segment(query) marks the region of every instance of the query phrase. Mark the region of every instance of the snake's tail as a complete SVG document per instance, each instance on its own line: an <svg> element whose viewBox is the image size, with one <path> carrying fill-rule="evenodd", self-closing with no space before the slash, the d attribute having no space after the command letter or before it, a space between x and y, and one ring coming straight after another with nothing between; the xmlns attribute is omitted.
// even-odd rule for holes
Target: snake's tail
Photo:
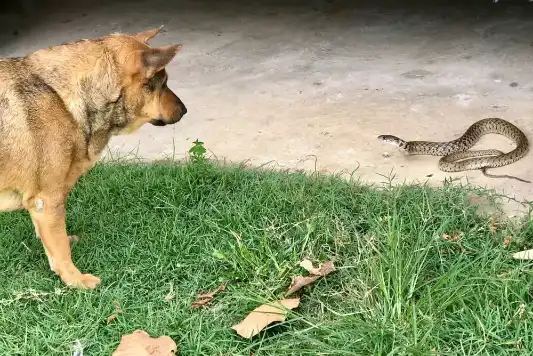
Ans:
<svg viewBox="0 0 533 356"><path fill-rule="evenodd" d="M531 183L531 181L525 180L521 178L515 176L507 175L497 175L491 174L487 172L488 167L483 167L485 168L481 168L482 173L486 176L492 178L504 178L515 179L522 182L527 183Z"/></svg>

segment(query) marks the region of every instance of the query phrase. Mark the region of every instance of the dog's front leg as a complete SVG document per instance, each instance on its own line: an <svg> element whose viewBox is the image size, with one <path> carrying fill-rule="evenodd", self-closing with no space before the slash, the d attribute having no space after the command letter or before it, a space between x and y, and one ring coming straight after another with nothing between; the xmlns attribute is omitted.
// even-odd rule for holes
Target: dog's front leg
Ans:
<svg viewBox="0 0 533 356"><path fill-rule="evenodd" d="M35 203L28 209L35 227L35 231L40 237L51 268L54 272L60 276L64 283L70 286L83 289L94 289L100 282L99 278L90 274L82 274L73 263L71 257L70 242L66 230L66 221L65 202L66 198L62 196L59 198L52 195L38 195L35 199Z"/></svg>

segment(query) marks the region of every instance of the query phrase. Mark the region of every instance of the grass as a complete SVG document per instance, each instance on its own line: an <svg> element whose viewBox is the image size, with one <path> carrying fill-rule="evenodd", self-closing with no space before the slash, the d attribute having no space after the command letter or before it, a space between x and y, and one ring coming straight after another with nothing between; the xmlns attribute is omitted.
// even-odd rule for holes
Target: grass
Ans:
<svg viewBox="0 0 533 356"><path fill-rule="evenodd" d="M533 224L502 226L492 235L489 223L468 204L467 191L450 186L440 189L417 186L385 187L381 190L333 177L252 170L194 162L182 165L99 165L82 179L68 200L68 232L82 236L73 247L73 260L82 271L100 275L104 284L93 292L68 289L49 271L47 261L27 215L21 212L0 215L0 279L0 355L72 355L72 345L77 339L84 347L84 355L110 355L124 334L141 328L154 336L169 335L177 342L181 355L504 355L533 354L532 263L513 261L509 252L530 246L533 236ZM297 263L305 257L317 262L335 258L338 271L303 291L300 307L291 312L286 323L273 325L250 341L238 337L230 327L261 303L282 297L293 276L303 273ZM190 309L194 296L213 289L223 282L229 285L206 310ZM107 326L106 318L114 312L114 300L124 312ZM460 242L447 241L440 236L459 232L464 232ZM512 236L511 245L505 249L502 242L507 235Z"/></svg>

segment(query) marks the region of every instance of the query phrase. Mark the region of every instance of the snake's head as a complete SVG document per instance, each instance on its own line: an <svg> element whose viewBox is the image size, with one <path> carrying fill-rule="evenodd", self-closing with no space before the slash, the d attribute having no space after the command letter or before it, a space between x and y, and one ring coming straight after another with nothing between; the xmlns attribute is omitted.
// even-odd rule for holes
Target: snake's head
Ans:
<svg viewBox="0 0 533 356"><path fill-rule="evenodd" d="M403 140L395 136L391 135L380 135L376 138L382 142L393 145L399 148L399 150L405 153L409 153L407 151L407 143Z"/></svg>

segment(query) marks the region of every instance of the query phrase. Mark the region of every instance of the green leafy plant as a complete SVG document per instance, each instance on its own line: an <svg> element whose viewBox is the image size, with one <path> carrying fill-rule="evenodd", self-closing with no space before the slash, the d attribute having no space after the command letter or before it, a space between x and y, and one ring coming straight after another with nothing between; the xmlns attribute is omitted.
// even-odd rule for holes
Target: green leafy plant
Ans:
<svg viewBox="0 0 533 356"><path fill-rule="evenodd" d="M190 159L192 163L205 163L207 160L206 154L207 150L204 146L204 142L200 141L197 139L193 142L193 146L189 149Z"/></svg>

